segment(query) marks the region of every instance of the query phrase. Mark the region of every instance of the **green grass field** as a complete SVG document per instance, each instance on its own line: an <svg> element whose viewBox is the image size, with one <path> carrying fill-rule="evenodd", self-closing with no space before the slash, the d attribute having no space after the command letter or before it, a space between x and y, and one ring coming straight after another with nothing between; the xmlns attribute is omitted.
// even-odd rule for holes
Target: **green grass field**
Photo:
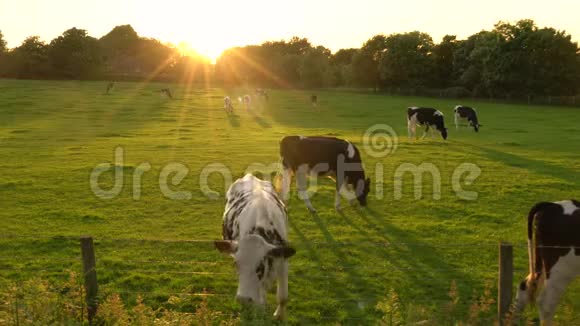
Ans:
<svg viewBox="0 0 580 326"><path fill-rule="evenodd" d="M68 269L80 271L78 235L95 236L100 293L120 292L129 303L141 292L147 304L163 305L173 293L207 293L210 308L232 315L240 310L234 299L237 282L232 262L214 249L211 240L220 239L224 188L223 179L214 173L208 182L222 197L212 200L203 195L198 182L201 170L210 163L221 163L237 178L253 163L271 164L279 161L278 141L285 135L330 135L351 140L362 148L364 130L377 123L391 125L400 136L397 151L383 158L374 158L363 152L363 160L373 183L368 208L349 207L344 201L342 214L333 209L334 183L324 178L312 201L319 215L310 215L294 191L289 204L290 238L298 253L291 259L289 321L298 324L367 324L381 316L374 306L393 288L404 302L434 307L448 300L449 285L456 280L463 315L475 294L479 296L488 282L496 291L498 240L514 242L515 285L527 274L525 222L528 210L537 201L577 198L580 184L580 109L574 108L518 105L462 100L462 104L477 107L483 127L478 135L466 127L457 131L452 124L452 110L457 100L385 96L333 91L319 91L319 109L314 112L309 102L310 92L271 90L269 102L258 104L259 114L249 114L236 102L237 116L229 117L222 111L224 94L236 98L250 90L188 88L171 85L175 97L172 101L155 92L162 84L118 83L111 95L104 95L105 82L0 81L0 286L38 276L59 281ZM440 138L409 142L406 133L406 106L433 106L444 112L450 132L447 142ZM441 200L433 200L430 178L424 178L423 199L414 200L411 174L404 175L402 199L394 199L394 171L403 163L425 163L435 164L442 174ZM125 156L117 171L123 171L124 187L117 197L107 200L96 197L89 187L90 172L100 163L113 162L115 147L122 146ZM465 189L478 192L478 200L468 201L457 198L450 182L454 169L463 163L474 163L482 169L479 178ZM180 184L169 186L173 191L191 191L191 200L166 199L159 187L160 171L170 163L183 163L190 171ZM133 176L146 161L152 168L143 174L141 199L133 200ZM580 312L580 282L574 282L563 301ZM106 173L100 178L102 188L113 187L113 173ZM174 308L188 312L199 297ZM383 167L384 180L375 180L377 163ZM383 186L383 199L376 198L376 184ZM270 309L275 300L270 296Z"/></svg>

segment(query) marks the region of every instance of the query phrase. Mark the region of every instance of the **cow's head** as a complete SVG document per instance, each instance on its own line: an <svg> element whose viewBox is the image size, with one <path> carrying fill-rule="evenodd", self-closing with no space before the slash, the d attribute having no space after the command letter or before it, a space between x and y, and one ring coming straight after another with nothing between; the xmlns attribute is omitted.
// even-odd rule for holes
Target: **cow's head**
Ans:
<svg viewBox="0 0 580 326"><path fill-rule="evenodd" d="M356 191L357 199L359 203L363 207L367 205L367 198L368 194L370 191L370 178L365 178L367 179L360 179L358 182Z"/></svg>
<svg viewBox="0 0 580 326"><path fill-rule="evenodd" d="M442 112L437 110L434 114L435 122L435 124L434 122L436 128L441 134L444 140L448 139L447 138L447 129L445 126L443 113Z"/></svg>
<svg viewBox="0 0 580 326"><path fill-rule="evenodd" d="M448 128L443 127L440 131L443 139L446 140L448 136L447 129Z"/></svg>
<svg viewBox="0 0 580 326"><path fill-rule="evenodd" d="M251 235L238 241L218 240L214 242L217 249L223 253L229 254L234 258L239 279L236 297L240 303L251 303L261 305L265 304L266 296L266 292L264 280L268 274L274 258L280 258L287 259L295 254L295 249L285 245L279 246L275 246L268 243L261 236L255 235Z"/></svg>

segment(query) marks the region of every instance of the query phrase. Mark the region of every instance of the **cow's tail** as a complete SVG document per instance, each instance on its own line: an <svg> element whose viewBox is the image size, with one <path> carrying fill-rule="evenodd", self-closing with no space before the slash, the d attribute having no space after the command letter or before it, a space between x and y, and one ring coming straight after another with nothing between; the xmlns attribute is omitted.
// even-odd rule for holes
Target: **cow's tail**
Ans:
<svg viewBox="0 0 580 326"><path fill-rule="evenodd" d="M542 264L537 255L538 253L537 233L535 232L539 217L547 207L553 203L542 202L533 206L528 215L527 228L528 245L529 267L528 285L530 300L531 303L535 298L537 289L541 287L541 283L543 280L543 269Z"/></svg>

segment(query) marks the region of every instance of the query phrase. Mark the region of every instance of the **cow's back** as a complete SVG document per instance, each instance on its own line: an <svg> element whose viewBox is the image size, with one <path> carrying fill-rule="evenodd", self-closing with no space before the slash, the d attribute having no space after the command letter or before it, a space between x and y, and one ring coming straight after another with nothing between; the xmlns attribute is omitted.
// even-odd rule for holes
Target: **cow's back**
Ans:
<svg viewBox="0 0 580 326"><path fill-rule="evenodd" d="M411 117L415 116L419 124L424 124L424 123L432 121L434 118L435 114L438 110L433 108L417 107L411 107L409 108L408 109L408 119L411 119Z"/></svg>
<svg viewBox="0 0 580 326"><path fill-rule="evenodd" d="M284 167L296 170L303 165L307 165L310 169L318 164L328 164L330 169L336 171L337 159L342 153L345 157L345 162L352 161L360 161L360 155L358 149L352 144L344 140L332 137L315 136L311 137L293 136L287 136L282 139L280 146L280 154ZM349 145L352 148L349 154Z"/></svg>
<svg viewBox="0 0 580 326"><path fill-rule="evenodd" d="M238 180L230 187L226 196L227 203L224 215L223 228L223 237L227 240L238 240L245 237L250 234L257 234L263 236L266 241L273 244L287 241L287 216L284 204L278 197L273 185L269 182L261 180L248 173L244 178Z"/></svg>

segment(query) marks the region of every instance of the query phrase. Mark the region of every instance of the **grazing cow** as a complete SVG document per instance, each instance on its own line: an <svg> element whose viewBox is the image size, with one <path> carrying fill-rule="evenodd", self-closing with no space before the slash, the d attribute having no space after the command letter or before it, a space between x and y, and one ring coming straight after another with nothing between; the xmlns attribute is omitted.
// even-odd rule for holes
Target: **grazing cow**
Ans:
<svg viewBox="0 0 580 326"><path fill-rule="evenodd" d="M161 93L166 95L167 97L172 98L173 98L172 95L171 90L168 88L164 88L160 90Z"/></svg>
<svg viewBox="0 0 580 326"><path fill-rule="evenodd" d="M311 103L313 107L316 107L317 105L317 100L318 102L317 95L312 95L311 98Z"/></svg>
<svg viewBox="0 0 580 326"><path fill-rule="evenodd" d="M413 107L409 107L407 111L407 118L409 138L416 137L416 129L417 125L425 126L426 128L422 137L424 139L430 128L432 137L434 128L435 129L440 132L443 139L447 139L447 129L444 124L444 118L443 113L438 110L433 108Z"/></svg>
<svg viewBox="0 0 580 326"><path fill-rule="evenodd" d="M288 299L288 259L295 254L295 250L289 246L287 238L288 224L286 209L271 183L257 178L251 174L246 174L243 178L236 180L230 187L226 195L227 201L223 218L223 240L215 241L215 246L219 251L229 254L234 258L239 279L236 299L242 303L251 303L262 305L266 304L266 292L277 279L277 307L274 316L282 320L285 316Z"/></svg>
<svg viewBox="0 0 580 326"><path fill-rule="evenodd" d="M263 97L266 102L268 99L268 94L266 90L259 88L257 88L255 92L255 95L258 97Z"/></svg>
<svg viewBox="0 0 580 326"><path fill-rule="evenodd" d="M107 86L106 90L106 94L109 94L112 89L114 88L114 82L110 82Z"/></svg>
<svg viewBox="0 0 580 326"><path fill-rule="evenodd" d="M478 122L477 111L473 108L469 107L460 105L456 105L454 109L454 120L456 128L458 130L460 120L467 120L468 124L474 128L476 133L482 125Z"/></svg>
<svg viewBox="0 0 580 326"><path fill-rule="evenodd" d="M244 95L242 99L243 104L245 105L247 110L251 109L250 108L251 102L251 96L249 95Z"/></svg>
<svg viewBox="0 0 580 326"><path fill-rule="evenodd" d="M307 177L309 173L314 177L326 175L334 178L336 182L335 209L340 211L340 193L345 194L346 188L354 189L355 196L362 207L367 205L367 196L370 190L370 179L365 177L365 173L363 168L359 151L353 144L347 141L331 137L318 137L286 136L280 142L280 153L283 167L282 196L284 200L288 200L292 175L296 174L296 182L299 196L303 199L309 211L316 212L308 198L307 187ZM351 205L353 200L351 195Z"/></svg>
<svg viewBox="0 0 580 326"><path fill-rule="evenodd" d="M526 305L532 302L535 298L537 293L541 290L536 301L541 320L550 324L555 314L556 307L568 284L580 274L580 202L573 200L566 200L558 202L542 202L535 205L529 213L527 226L528 232L529 275L520 284L516 298L515 312L516 318L522 312Z"/></svg>
<svg viewBox="0 0 580 326"><path fill-rule="evenodd" d="M229 96L225 96L227 97L224 97L224 108L227 113L232 113L234 108L230 97Z"/></svg>

